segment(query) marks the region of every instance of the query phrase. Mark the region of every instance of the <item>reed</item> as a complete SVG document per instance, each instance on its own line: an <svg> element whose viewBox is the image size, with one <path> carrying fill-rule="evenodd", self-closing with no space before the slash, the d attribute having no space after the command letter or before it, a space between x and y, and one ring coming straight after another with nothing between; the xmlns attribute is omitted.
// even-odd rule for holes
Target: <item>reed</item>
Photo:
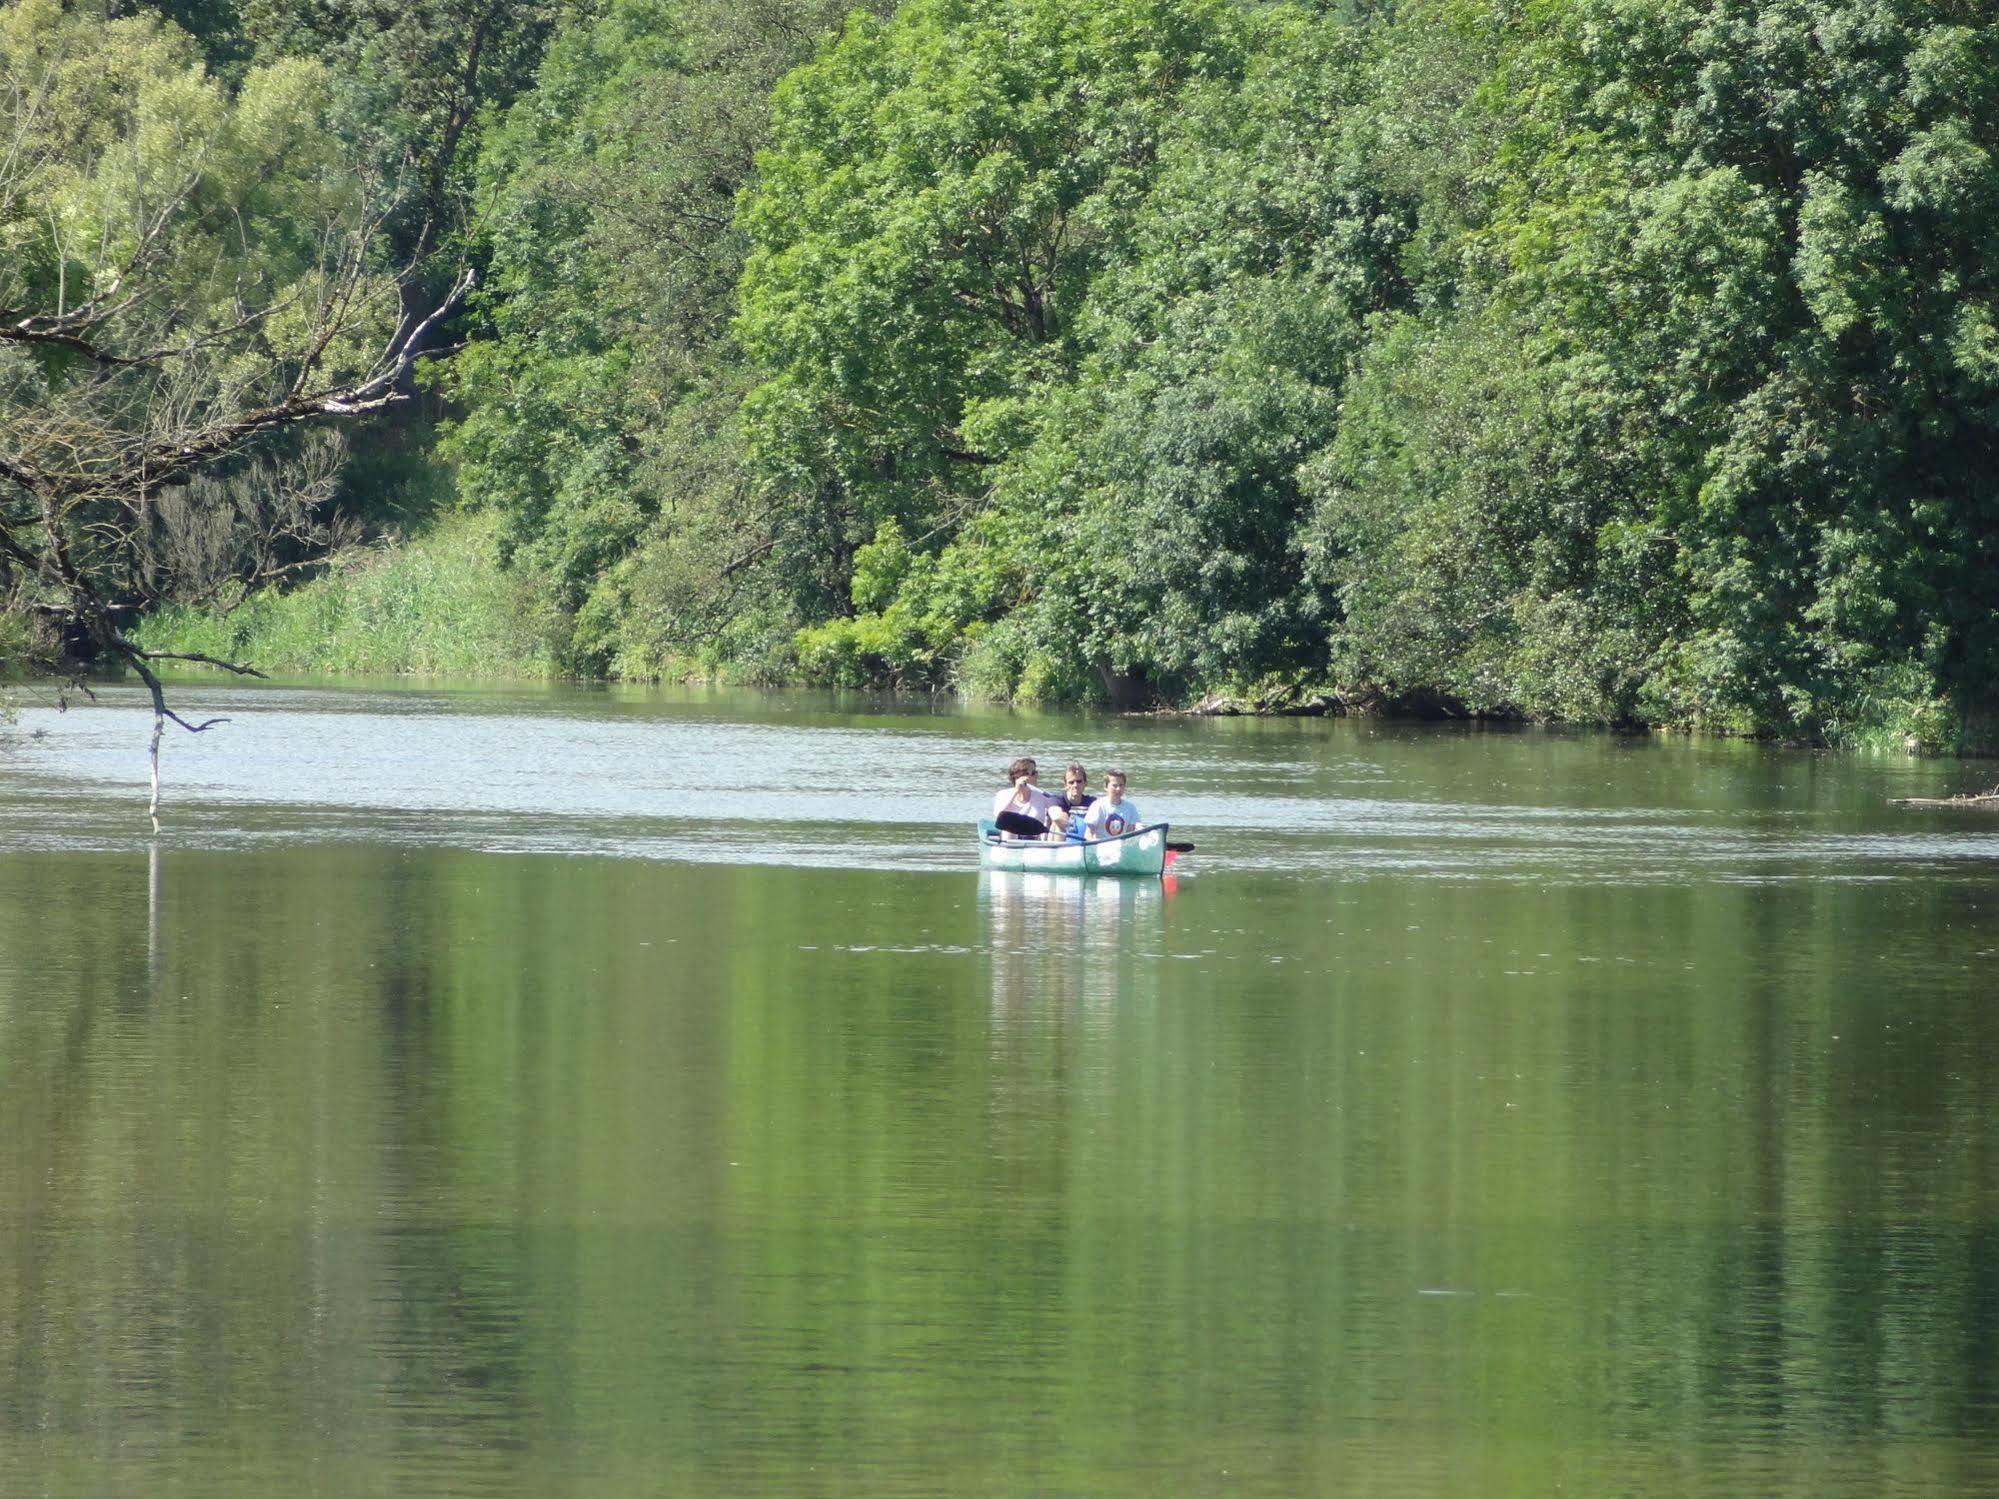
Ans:
<svg viewBox="0 0 1999 1499"><path fill-rule="evenodd" d="M556 673L559 620L524 580L504 570L498 561L491 519L477 515L450 515L423 536L404 542L356 549L336 560L325 574L302 586L258 593L227 614L205 608L168 605L144 619L134 636L147 649L193 652L249 663L262 670L305 674L430 675L468 677L544 677Z"/></svg>

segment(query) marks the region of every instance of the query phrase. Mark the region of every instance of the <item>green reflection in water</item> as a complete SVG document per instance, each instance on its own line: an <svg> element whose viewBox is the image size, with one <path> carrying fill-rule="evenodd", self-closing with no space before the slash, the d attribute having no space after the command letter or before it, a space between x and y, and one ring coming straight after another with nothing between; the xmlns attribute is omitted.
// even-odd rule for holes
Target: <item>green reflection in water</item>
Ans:
<svg viewBox="0 0 1999 1499"><path fill-rule="evenodd" d="M681 866L347 845L274 852L0 856L0 1490L44 1492L1419 1494L1991 1492L1999 1472L1999 1244L1992 1118L1999 1019L1988 1002L1993 887L1979 881L1593 886L1208 874L1173 884Z"/></svg>

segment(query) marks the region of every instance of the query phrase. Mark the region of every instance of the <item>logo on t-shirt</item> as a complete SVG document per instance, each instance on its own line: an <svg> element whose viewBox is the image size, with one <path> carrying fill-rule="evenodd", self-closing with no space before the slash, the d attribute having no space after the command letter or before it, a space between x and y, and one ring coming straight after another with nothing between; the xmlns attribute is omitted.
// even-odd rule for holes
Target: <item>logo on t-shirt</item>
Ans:
<svg viewBox="0 0 1999 1499"><path fill-rule="evenodd" d="M1122 834L1126 828L1126 820L1122 814L1113 812L1106 816L1104 823L1107 833L1114 836Z"/></svg>

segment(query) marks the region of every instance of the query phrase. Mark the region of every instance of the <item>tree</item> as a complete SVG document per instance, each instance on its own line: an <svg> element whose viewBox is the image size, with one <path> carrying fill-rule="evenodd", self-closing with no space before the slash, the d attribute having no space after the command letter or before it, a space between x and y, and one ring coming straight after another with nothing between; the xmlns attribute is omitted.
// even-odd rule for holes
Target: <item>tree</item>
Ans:
<svg viewBox="0 0 1999 1499"><path fill-rule="evenodd" d="M969 18L948 6L904 12L879 36L854 28L833 55L791 80L793 113L746 213L773 235L744 277L745 327L776 372L752 408L753 434L801 471L811 450L857 494L877 537L856 554L852 620L835 620L800 637L807 666L837 676L940 677L955 667L985 688L1027 697L1128 699L1315 665L1325 638L1298 554L1299 466L1336 424L1342 385L1370 317L1408 296L1398 261L1411 230L1411 208L1376 165L1367 36L1344 22L1283 5L1254 12L1160 3L1089 20L1037 5Z"/></svg>
<svg viewBox="0 0 1999 1499"><path fill-rule="evenodd" d="M923 534L949 529L973 512L999 459L1004 404L1072 374L1079 351L1078 322L1092 279L1118 255L1183 91L1199 79L1239 74L1242 62L1240 13L1220 0L1126 0L1085 8L1056 0L916 0L885 23L857 14L836 45L786 79L774 99L772 137L738 217L754 244L743 270L738 334L762 378L744 405L751 454L766 474L799 490L837 489L855 543L891 519Z"/></svg>
<svg viewBox="0 0 1999 1499"><path fill-rule="evenodd" d="M532 85L549 33L562 15L578 7L563 0L347 0L336 6L317 0L251 0L243 6L243 28L260 62L306 57L325 63L332 95L329 124L363 169L398 188L384 208L382 230L397 259L415 270L401 281L404 312L422 314L443 288L433 253L459 239L465 230L479 145L487 123Z"/></svg>
<svg viewBox="0 0 1999 1499"><path fill-rule="evenodd" d="M537 579L571 623L568 651L577 668L650 674L728 639L749 655L768 637L788 638L790 601L815 594L821 555L806 507L754 480L745 463L736 417L748 380L730 327L747 238L733 222L736 199L767 136L771 88L835 27L846 0L616 0L562 28L551 42L538 82L487 135L480 171L478 246L490 267L477 305L483 332L452 367L462 416L448 439L466 499L502 513L510 564Z"/></svg>
<svg viewBox="0 0 1999 1499"><path fill-rule="evenodd" d="M1947 0L1600 0L1511 10L1448 0L1408 7L1395 30L1479 56L1482 81L1451 113L1492 148L1426 202L1428 275L1411 314L1376 326L1334 443L1311 464L1310 574L1334 612L1333 670L1356 690L1484 712L1654 722L1839 741L1885 732L1939 748L1975 726L1999 669L1999 517L1988 476L1999 453L1999 363L1993 357L1999 282L1990 250L1999 221L1999 53L1979 7Z"/></svg>
<svg viewBox="0 0 1999 1499"><path fill-rule="evenodd" d="M375 246L389 202L350 170L327 127L329 84L319 64L297 59L251 70L233 91L208 75L187 35L149 15L107 22L49 0L26 0L0 16L0 567L0 583L58 610L109 659L129 666L147 687L153 704L153 814L157 820L159 738L166 722L201 731L169 708L153 662L176 657L138 648L121 627L119 606L155 525L163 493L277 437L315 423L383 409L405 398L410 366L470 283L463 276L438 303L418 312L401 305L408 275L381 268ZM245 664L199 658L240 674Z"/></svg>
<svg viewBox="0 0 1999 1499"><path fill-rule="evenodd" d="M1325 631L1318 596L1305 584L1297 529L1307 507L1299 481L1301 464L1337 430L1347 376L1372 319L1410 297L1399 261L1413 229L1413 204L1381 171L1369 38L1345 22L1276 7L1261 16L1243 75L1191 87L1162 146L1158 176L1133 216L1126 251L1093 284L1080 331L1085 354L1072 391L1050 402L994 487L1000 505L1035 518L1016 532L1077 539L1049 551L1035 599L1020 624L1038 638L1040 660L1080 656L1121 696L1245 685L1263 675L1308 673L1324 659Z"/></svg>

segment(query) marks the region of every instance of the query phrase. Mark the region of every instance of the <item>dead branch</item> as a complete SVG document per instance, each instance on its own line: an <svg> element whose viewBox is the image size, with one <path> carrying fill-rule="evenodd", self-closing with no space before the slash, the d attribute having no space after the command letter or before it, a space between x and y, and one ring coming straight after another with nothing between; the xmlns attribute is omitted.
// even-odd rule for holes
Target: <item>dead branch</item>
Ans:
<svg viewBox="0 0 1999 1499"><path fill-rule="evenodd" d="M171 660L209 665L236 674L267 679L267 674L246 664L228 661L201 653L186 653L142 650L137 652L138 657L147 661Z"/></svg>
<svg viewBox="0 0 1999 1499"><path fill-rule="evenodd" d="M723 565L718 576L724 580L730 579L747 567L766 556L776 547L778 538L772 537L754 545Z"/></svg>
<svg viewBox="0 0 1999 1499"><path fill-rule="evenodd" d="M262 434L385 408L407 398L405 379L418 359L441 352L424 348L426 336L458 307L475 282L468 268L430 313L412 324L407 317L371 368L351 380L310 383L309 375L342 328L355 316L362 270L351 258L328 300L298 379L284 397L264 405L237 410L228 390L196 378L172 379L170 363L186 346L97 361L136 371L152 369L167 375L145 392L146 420L138 433L128 435L106 420L92 421L87 409L35 413L17 435L36 442L38 462L16 450L0 452L0 480L31 499L38 523L32 544L0 513L0 553L57 593L103 652L134 670L147 689L155 719L149 746L151 794L148 816L158 831L160 741L167 722L197 734L228 720L218 717L194 723L171 709L152 662L181 661L261 678L255 667L199 653L149 651L138 646L116 624L100 571L78 555L124 555L128 571L144 552L140 528L149 495L161 487L183 481ZM52 322L15 319L0 340L67 343L73 337ZM258 319L253 315L231 325L238 332ZM201 420L202 413L218 409L232 414ZM216 329L205 335L221 341L230 330Z"/></svg>
<svg viewBox="0 0 1999 1499"><path fill-rule="evenodd" d="M198 724L189 722L167 707L161 682L145 663L145 654L133 651L128 640L125 644L130 663L148 689L154 709L154 722L149 745L150 785L149 819L154 833L159 831L160 782L159 775L159 750L165 722L170 721L189 733L200 733L230 720L222 717L207 719Z"/></svg>
<svg viewBox="0 0 1999 1499"><path fill-rule="evenodd" d="M168 661L260 677L254 665L200 653L143 649L118 623L133 602L217 591L229 575L256 582L317 565L344 533L320 508L334 494L339 457L320 448L270 452L270 440L411 400L415 363L455 351L440 331L474 286L469 268L432 304L414 290L440 235L432 222L401 270L380 263L381 232L396 210L398 190L330 169L318 142L333 140L327 120L302 107L283 132L261 134L259 166L287 184L284 210L256 206L218 166L225 119L182 118L162 152L142 151L136 126L119 115L106 135L80 134L53 117L65 69L79 69L133 103L156 75L124 71L90 18L56 6L28 18L45 45L0 50L0 288L0 575L144 682L153 709L151 814L158 825L158 748L167 723L197 734L225 720L191 720L172 710L156 667ZM481 0L430 188L432 208L482 92L482 77L516 22L507 0ZM167 61L160 76L211 88L198 67ZM80 205L71 186L85 180L105 187ZM315 143L295 163L294 131Z"/></svg>

